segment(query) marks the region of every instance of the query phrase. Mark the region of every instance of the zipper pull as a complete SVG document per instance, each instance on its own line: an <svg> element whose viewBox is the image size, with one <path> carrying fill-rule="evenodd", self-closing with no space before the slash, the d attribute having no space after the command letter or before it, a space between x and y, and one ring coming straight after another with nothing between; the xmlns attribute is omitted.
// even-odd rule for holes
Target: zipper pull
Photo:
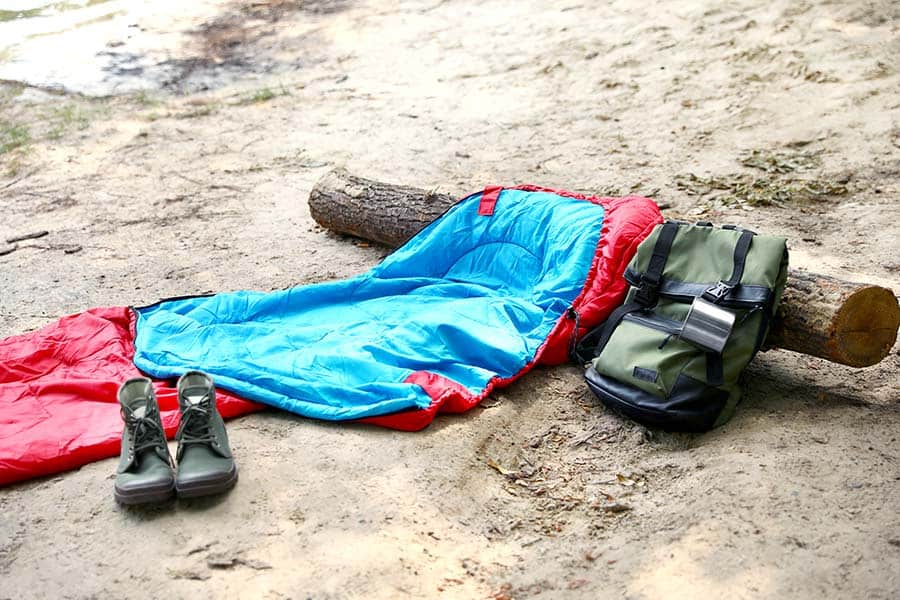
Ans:
<svg viewBox="0 0 900 600"><path fill-rule="evenodd" d="M745 321L749 318L755 313L763 309L759 306L756 306L744 314L740 321L738 322L738 326L743 325Z"/></svg>
<svg viewBox="0 0 900 600"><path fill-rule="evenodd" d="M579 362L577 357L578 341L578 336L580 324L580 316L572 304L566 311L565 315L568 320L574 321L574 325L570 337L568 347L569 358L576 362Z"/></svg>

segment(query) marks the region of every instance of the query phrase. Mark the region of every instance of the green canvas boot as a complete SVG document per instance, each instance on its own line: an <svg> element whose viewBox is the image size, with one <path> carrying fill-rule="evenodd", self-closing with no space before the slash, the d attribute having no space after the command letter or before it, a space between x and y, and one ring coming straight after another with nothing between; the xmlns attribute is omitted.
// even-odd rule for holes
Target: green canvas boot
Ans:
<svg viewBox="0 0 900 600"><path fill-rule="evenodd" d="M197 371L186 372L179 380L177 388L181 415L181 421L176 437L178 444L177 454L178 470L176 478L176 489L179 497L193 497L221 493L233 487L238 477L238 471L232 456L223 421L217 410L215 392L212 379L204 373Z"/></svg>
<svg viewBox="0 0 900 600"><path fill-rule="evenodd" d="M175 484L172 461L169 453L154 391L150 380L142 377L127 380L118 390L118 400L121 406L121 413L125 424L122 436L120 460L115 481L115 499L122 504L136 504L161 502L173 497L175 490Z"/></svg>

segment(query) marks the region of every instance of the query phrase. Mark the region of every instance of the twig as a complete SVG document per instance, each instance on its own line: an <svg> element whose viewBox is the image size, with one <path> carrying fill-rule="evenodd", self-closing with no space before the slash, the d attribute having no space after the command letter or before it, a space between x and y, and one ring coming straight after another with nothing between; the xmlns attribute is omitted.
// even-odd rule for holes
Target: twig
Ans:
<svg viewBox="0 0 900 600"><path fill-rule="evenodd" d="M249 146L265 139L264 137L260 137L246 143L240 148L239 152L242 152L248 148Z"/></svg>
<svg viewBox="0 0 900 600"><path fill-rule="evenodd" d="M83 251L83 246L76 244L51 244L47 245L35 244L26 244L24 245L14 244L11 246L6 248L0 249L0 256L8 255L15 251L28 248L43 251L61 251L67 254L73 254ZM26 239L33 239L31 238L23 238Z"/></svg>
<svg viewBox="0 0 900 600"><path fill-rule="evenodd" d="M45 230L41 230L36 232L25 234L20 235L5 239L7 243L12 244L22 241L33 239L38 239L49 235L49 231Z"/></svg>
<svg viewBox="0 0 900 600"><path fill-rule="evenodd" d="M214 184L209 186L209 189L227 189L238 192L245 193L248 191L244 188L239 188L241 187L225 184Z"/></svg>
<svg viewBox="0 0 900 600"><path fill-rule="evenodd" d="M66 254L72 254L77 253L83 250L82 246L75 244L52 244L48 245L30 244L28 245L19 246L18 249L30 248L32 249L44 251L62 251Z"/></svg>
<svg viewBox="0 0 900 600"><path fill-rule="evenodd" d="M29 177L38 171L38 169L35 169L27 173L21 177L3 185L2 189L6 189L16 184Z"/></svg>
<svg viewBox="0 0 900 600"><path fill-rule="evenodd" d="M173 171L172 173L177 176L185 180L195 184L198 185L204 185L204 183L200 181L190 178L180 173L176 172Z"/></svg>
<svg viewBox="0 0 900 600"><path fill-rule="evenodd" d="M602 432L598 427L594 427L589 430L573 438L570 442L570 447L574 448L586 443L596 436Z"/></svg>

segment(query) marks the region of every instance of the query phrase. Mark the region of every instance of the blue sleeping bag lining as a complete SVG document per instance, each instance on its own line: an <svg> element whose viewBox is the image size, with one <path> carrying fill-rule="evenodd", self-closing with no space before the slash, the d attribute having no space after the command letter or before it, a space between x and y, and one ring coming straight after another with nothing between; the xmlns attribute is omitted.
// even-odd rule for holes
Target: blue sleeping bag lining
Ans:
<svg viewBox="0 0 900 600"><path fill-rule="evenodd" d="M208 372L219 386L247 398L309 417L330 420L357 419L428 407L433 400L420 385L404 382L413 372L426 371L451 379L477 396L493 378L510 378L528 364L585 285L599 240L605 211L601 205L552 193L506 189L500 193L492 216L478 215L479 193L463 200L368 272L346 280L301 286L274 292L243 291L167 301L137 310L135 365L157 379L175 377L192 368Z"/></svg>

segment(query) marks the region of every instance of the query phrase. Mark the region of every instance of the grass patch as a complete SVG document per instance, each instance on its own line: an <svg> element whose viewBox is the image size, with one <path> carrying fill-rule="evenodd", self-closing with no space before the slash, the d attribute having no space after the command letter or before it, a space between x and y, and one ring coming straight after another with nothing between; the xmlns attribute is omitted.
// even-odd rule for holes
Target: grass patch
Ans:
<svg viewBox="0 0 900 600"><path fill-rule="evenodd" d="M89 125L89 119L87 114L83 109L76 105L72 104L68 104L63 106L52 109L47 116L47 121L49 126L47 132L47 137L52 140L58 140L68 131L72 129L85 130Z"/></svg>
<svg viewBox="0 0 900 600"><path fill-rule="evenodd" d="M238 105L246 105L266 102L276 97L278 94L271 89L267 87L255 91L251 94L238 101Z"/></svg>
<svg viewBox="0 0 900 600"><path fill-rule="evenodd" d="M218 110L219 105L215 103L210 103L197 106L187 111L173 115L175 118L182 119L187 119L204 117L214 113Z"/></svg>
<svg viewBox="0 0 900 600"><path fill-rule="evenodd" d="M48 5L30 9L18 10L0 10L0 22L10 21L35 17L42 16L49 11L56 11L60 12L68 10L80 9L86 6L92 6L106 2L109 0L88 0L85 6L81 3L67 2L66 1L53 3Z"/></svg>
<svg viewBox="0 0 900 600"><path fill-rule="evenodd" d="M26 125L3 120L0 120L0 157L5 168L5 176L14 177L21 171L25 164L24 157L28 150L27 146L31 143L32 139L30 131Z"/></svg>
<svg viewBox="0 0 900 600"><path fill-rule="evenodd" d="M39 16L44 9L40 8L22 10L0 10L0 22L5 22L20 19L31 18L37 16Z"/></svg>
<svg viewBox="0 0 900 600"><path fill-rule="evenodd" d="M246 105L266 102L280 96L287 96L292 94L283 84L280 84L279 89L275 90L271 88L267 87L259 89L243 97L235 103L239 105Z"/></svg>
<svg viewBox="0 0 900 600"><path fill-rule="evenodd" d="M0 155L5 154L17 148L19 148L29 143L31 139L30 131L26 125L18 124L5 121L0 121Z"/></svg>
<svg viewBox="0 0 900 600"><path fill-rule="evenodd" d="M811 152L786 152L759 150L751 150L740 157L739 162L744 166L761 170L771 174L782 174L813 169L821 166L821 160L818 154Z"/></svg>
<svg viewBox="0 0 900 600"><path fill-rule="evenodd" d="M22 153L18 153L9 154L10 158L4 160L6 167L4 175L11 178L17 176L22 171L26 164L26 161Z"/></svg>
<svg viewBox="0 0 900 600"><path fill-rule="evenodd" d="M161 103L161 101L148 93L146 90L141 90L133 96L134 100L139 104L144 107L150 108L159 106Z"/></svg>
<svg viewBox="0 0 900 600"><path fill-rule="evenodd" d="M268 88L263 88L253 93L249 99L252 103L266 102L272 99L276 96L275 92Z"/></svg>
<svg viewBox="0 0 900 600"><path fill-rule="evenodd" d="M831 197L849 194L848 182L850 177L838 177L832 180L819 176L798 176L799 172L810 171L820 167L821 159L818 152L788 150L751 150L739 156L738 161L741 165L764 173L745 172L722 175L701 176L691 173L675 177L676 188L690 195L705 198L710 202L717 201L725 205L737 205L745 207L777 206L818 201Z"/></svg>
<svg viewBox="0 0 900 600"><path fill-rule="evenodd" d="M0 105L2 105L10 102L22 94L25 90L25 86L21 84L0 84ZM2 52L0 52L0 63L4 60Z"/></svg>
<svg viewBox="0 0 900 600"><path fill-rule="evenodd" d="M718 200L727 205L734 204L753 207L760 206L782 206L793 203L800 203L821 200L825 198L847 194L849 190L845 183L828 181L816 178L804 179L793 177L760 177L744 173L704 177L690 173L675 178L676 187L691 196L712 196L711 200Z"/></svg>

